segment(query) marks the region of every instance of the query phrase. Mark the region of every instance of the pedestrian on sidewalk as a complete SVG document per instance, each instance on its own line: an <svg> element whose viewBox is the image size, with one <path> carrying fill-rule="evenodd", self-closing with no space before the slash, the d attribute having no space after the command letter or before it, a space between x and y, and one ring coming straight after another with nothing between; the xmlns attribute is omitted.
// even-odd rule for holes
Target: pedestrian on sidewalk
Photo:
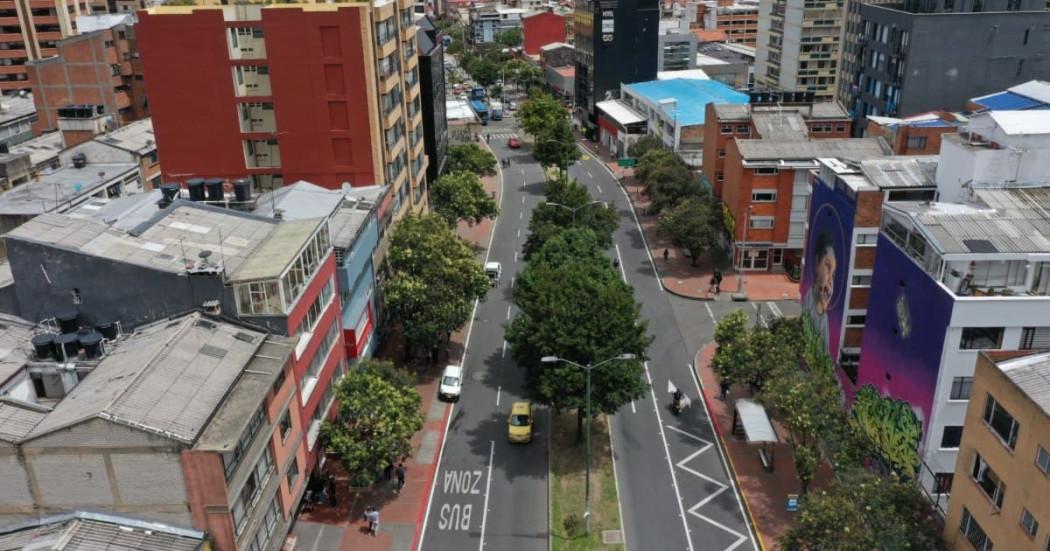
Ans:
<svg viewBox="0 0 1050 551"><path fill-rule="evenodd" d="M366 508L364 515L365 519L368 523L368 534L375 537L377 533L379 525L379 513L376 507L371 505Z"/></svg>
<svg viewBox="0 0 1050 551"><path fill-rule="evenodd" d="M397 488L398 494L405 485L405 480L406 470L403 462L400 462L396 470L397 480Z"/></svg>
<svg viewBox="0 0 1050 551"><path fill-rule="evenodd" d="M486 142L487 143L491 142L490 141L490 134L486 133L486 138L485 136Z"/></svg>
<svg viewBox="0 0 1050 551"><path fill-rule="evenodd" d="M388 482L392 480L393 476L393 463L388 463L383 472L384 479Z"/></svg>
<svg viewBox="0 0 1050 551"><path fill-rule="evenodd" d="M669 251L666 247L665 250L663 252L663 258L665 262L667 262L669 257Z"/></svg>
<svg viewBox="0 0 1050 551"><path fill-rule="evenodd" d="M335 478L329 473L327 481L327 487L329 502L330 507L337 507L336 485Z"/></svg>
<svg viewBox="0 0 1050 551"><path fill-rule="evenodd" d="M714 291L716 295L720 293L720 285L723 279L722 273L717 269L715 269L713 277L715 281L715 287Z"/></svg>
<svg viewBox="0 0 1050 551"><path fill-rule="evenodd" d="M720 399L724 401L727 399L728 392L731 386L729 382L722 380L720 383Z"/></svg>
<svg viewBox="0 0 1050 551"><path fill-rule="evenodd" d="M716 291L716 285L717 285L715 276L712 276L709 280L709 287L708 292L712 294L717 294Z"/></svg>

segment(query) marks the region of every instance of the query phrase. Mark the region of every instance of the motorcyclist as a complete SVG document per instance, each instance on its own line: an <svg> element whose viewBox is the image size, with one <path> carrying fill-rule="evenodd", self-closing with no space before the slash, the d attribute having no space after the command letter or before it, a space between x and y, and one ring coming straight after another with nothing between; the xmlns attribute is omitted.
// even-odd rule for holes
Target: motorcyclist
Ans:
<svg viewBox="0 0 1050 551"><path fill-rule="evenodd" d="M682 402L684 398L684 394L681 389L675 389L673 396L673 407L677 410L681 409Z"/></svg>

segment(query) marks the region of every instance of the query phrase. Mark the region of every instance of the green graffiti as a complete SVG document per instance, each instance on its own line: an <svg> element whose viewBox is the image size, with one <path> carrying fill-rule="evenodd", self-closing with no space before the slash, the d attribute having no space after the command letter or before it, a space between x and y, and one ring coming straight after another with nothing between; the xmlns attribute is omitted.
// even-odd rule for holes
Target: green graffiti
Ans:
<svg viewBox="0 0 1050 551"><path fill-rule="evenodd" d="M921 423L908 403L879 395L878 391L871 384L860 388L851 407L850 423L855 429L866 435L872 443L880 457L901 474L913 478L919 462L918 449L922 433Z"/></svg>

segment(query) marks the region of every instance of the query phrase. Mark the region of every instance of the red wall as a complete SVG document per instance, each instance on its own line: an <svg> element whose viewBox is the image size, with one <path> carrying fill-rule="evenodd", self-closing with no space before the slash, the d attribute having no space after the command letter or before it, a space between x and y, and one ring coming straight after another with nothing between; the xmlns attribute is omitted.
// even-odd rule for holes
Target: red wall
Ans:
<svg viewBox="0 0 1050 551"><path fill-rule="evenodd" d="M523 45L525 53L531 55L538 55L541 47L558 42L566 42L566 21L563 16L548 12L543 12L523 19Z"/></svg>
<svg viewBox="0 0 1050 551"><path fill-rule="evenodd" d="M236 63L269 65L272 96L236 98L222 14L221 10L197 10L190 14L141 14L137 31L158 147L163 152L165 180L182 181L190 177L243 177L251 173L281 172L287 184L302 179L330 188L337 188L346 180L357 186L378 183L372 167L372 147L381 143L380 136L373 136L371 128L362 46L360 8L343 8L335 12L305 12L299 9L264 9L261 21L234 25L260 25L263 29L268 57L264 60L244 60ZM274 102L282 166L278 170L246 169L242 141L250 137L267 138L271 134L241 134L236 106L238 102Z"/></svg>
<svg viewBox="0 0 1050 551"><path fill-rule="evenodd" d="M213 540L217 550L236 550L236 536L231 514L228 509L228 497L226 491L227 486L221 457L218 453L187 450L182 453L181 460L193 524L195 528L206 531Z"/></svg>

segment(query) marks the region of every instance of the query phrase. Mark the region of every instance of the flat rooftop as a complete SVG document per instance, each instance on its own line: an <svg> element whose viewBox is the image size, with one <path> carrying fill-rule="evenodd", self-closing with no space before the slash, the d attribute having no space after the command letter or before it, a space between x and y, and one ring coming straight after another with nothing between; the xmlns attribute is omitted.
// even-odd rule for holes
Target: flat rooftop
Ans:
<svg viewBox="0 0 1050 551"><path fill-rule="evenodd" d="M974 190L974 202L964 204L932 202L928 203L896 203L885 206L907 215L927 235L933 246L943 254L1050 253L1050 188L995 188Z"/></svg>
<svg viewBox="0 0 1050 551"><path fill-rule="evenodd" d="M864 187L880 190L914 188L936 188L935 174L938 161L938 156L893 156L885 158L870 159L860 161L860 177L864 183ZM861 186L853 189L863 189Z"/></svg>
<svg viewBox="0 0 1050 551"><path fill-rule="evenodd" d="M166 320L140 327L101 359L93 371L88 375L39 422L26 438L33 439L94 418L99 418L156 434L187 444L194 443L243 371L252 364L266 335L262 333L193 313L174 320ZM262 400L258 394L256 405Z"/></svg>
<svg viewBox="0 0 1050 551"><path fill-rule="evenodd" d="M789 141L785 142L762 139L737 139L736 143L744 161L798 161L813 160L823 157L833 157L856 162L868 159L887 156L893 153L882 138L831 138L815 140Z"/></svg>
<svg viewBox="0 0 1050 551"><path fill-rule="evenodd" d="M54 131L26 141L10 147L11 154L29 154L31 163L35 166L38 166L49 163L58 157L58 153L64 148L64 142L62 134L58 131Z"/></svg>
<svg viewBox="0 0 1050 551"><path fill-rule="evenodd" d="M808 127L804 118L797 111L787 111L785 112L753 112L751 119L759 136L766 140L789 141L805 140L809 137Z"/></svg>
<svg viewBox="0 0 1050 551"><path fill-rule="evenodd" d="M828 120L849 120L849 114L836 102L819 102L809 105L753 105L749 104L737 105L715 104L715 112L719 119L728 120L748 120L755 113L767 112L772 113L786 113L790 111L797 112L807 119Z"/></svg>
<svg viewBox="0 0 1050 551"><path fill-rule="evenodd" d="M117 129L95 138L95 141L116 147L133 153L144 154L156 149L155 137L151 118L146 118L125 125Z"/></svg>
<svg viewBox="0 0 1050 551"><path fill-rule="evenodd" d="M676 100L663 106L669 116L674 118L680 126L704 124L706 105L710 103L717 104L746 104L749 98L747 94L742 93L723 83L712 80L690 79L677 78L668 80L657 80L625 85L625 88L656 105L665 100Z"/></svg>
<svg viewBox="0 0 1050 551"><path fill-rule="evenodd" d="M19 186L0 194L0 215L34 216L62 210L71 203L77 202L83 197L94 194L123 175L138 169L138 164L130 162L90 162L83 168L76 168L71 165L41 173L38 179Z"/></svg>
<svg viewBox="0 0 1050 551"><path fill-rule="evenodd" d="M996 362L996 366L1031 400L1042 410L1044 414L1050 416L1050 353L1039 353L1012 359Z"/></svg>
<svg viewBox="0 0 1050 551"><path fill-rule="evenodd" d="M32 95L27 93L23 96L15 95L3 95L0 99L0 125L12 122L32 115L37 112Z"/></svg>
<svg viewBox="0 0 1050 551"><path fill-rule="evenodd" d="M281 210L284 220L297 220L313 218L325 218L331 215L343 202L344 192L340 190L332 190L304 181L298 181L291 185L278 188L260 195L256 201L256 208L251 212L255 215L272 218L275 208Z"/></svg>

